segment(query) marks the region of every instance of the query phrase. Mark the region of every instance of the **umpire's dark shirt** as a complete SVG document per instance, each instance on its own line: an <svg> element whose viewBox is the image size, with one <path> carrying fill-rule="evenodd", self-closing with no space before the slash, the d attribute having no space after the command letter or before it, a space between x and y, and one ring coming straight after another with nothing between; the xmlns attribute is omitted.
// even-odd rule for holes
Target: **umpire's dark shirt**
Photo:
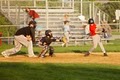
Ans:
<svg viewBox="0 0 120 80"><path fill-rule="evenodd" d="M34 32L32 32L32 28L30 27L24 27L18 30L17 31L15 34L15 36L20 35L24 35L26 37L28 35L30 35L32 38L33 43L35 39Z"/></svg>

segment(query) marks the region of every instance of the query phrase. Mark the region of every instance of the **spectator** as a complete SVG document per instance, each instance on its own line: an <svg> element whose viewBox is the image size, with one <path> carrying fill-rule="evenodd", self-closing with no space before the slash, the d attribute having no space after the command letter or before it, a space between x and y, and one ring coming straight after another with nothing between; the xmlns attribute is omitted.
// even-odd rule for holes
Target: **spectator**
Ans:
<svg viewBox="0 0 120 80"><path fill-rule="evenodd" d="M64 16L63 21L71 21L69 19L69 15L66 13Z"/></svg>
<svg viewBox="0 0 120 80"><path fill-rule="evenodd" d="M36 21L36 23L37 23L40 16L39 17L38 13L33 10L29 9L31 8L26 8L26 11L28 15L27 14L27 18L26 22L28 25L29 21L33 20L31 21Z"/></svg>
<svg viewBox="0 0 120 80"><path fill-rule="evenodd" d="M61 45L67 47L68 46L69 38L70 30L69 21L64 21L64 25L63 29L64 33L64 37L66 38L66 43L64 43Z"/></svg>
<svg viewBox="0 0 120 80"><path fill-rule="evenodd" d="M33 10L29 9L31 8L26 8L26 11L28 15L27 14L27 18L26 22L28 25L29 21L35 21L37 25L36 26L36 33L40 35L40 33L42 29L42 28L39 24L38 26L38 22L40 15L39 17L38 13Z"/></svg>
<svg viewBox="0 0 120 80"><path fill-rule="evenodd" d="M102 25L102 29L103 35L104 38L108 38L112 36L112 35L111 32L112 34L112 29L111 28L108 24L107 21L101 21Z"/></svg>

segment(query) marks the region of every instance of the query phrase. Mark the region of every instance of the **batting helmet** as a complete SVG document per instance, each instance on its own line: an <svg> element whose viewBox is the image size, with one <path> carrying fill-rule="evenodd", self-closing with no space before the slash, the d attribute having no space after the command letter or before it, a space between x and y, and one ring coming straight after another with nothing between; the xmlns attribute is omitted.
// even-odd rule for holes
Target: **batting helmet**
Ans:
<svg viewBox="0 0 120 80"><path fill-rule="evenodd" d="M94 24L94 22L93 18L91 18L88 20L88 24Z"/></svg>

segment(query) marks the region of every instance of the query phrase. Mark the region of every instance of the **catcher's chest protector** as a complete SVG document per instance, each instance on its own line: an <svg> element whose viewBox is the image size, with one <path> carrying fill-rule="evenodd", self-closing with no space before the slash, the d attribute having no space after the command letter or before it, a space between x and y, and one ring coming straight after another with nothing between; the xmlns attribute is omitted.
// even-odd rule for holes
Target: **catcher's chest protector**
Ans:
<svg viewBox="0 0 120 80"><path fill-rule="evenodd" d="M45 42L47 44L45 45L50 45L52 41L51 38L49 38L45 36L44 38L43 36L41 40L40 38L40 43L41 41L43 46Z"/></svg>

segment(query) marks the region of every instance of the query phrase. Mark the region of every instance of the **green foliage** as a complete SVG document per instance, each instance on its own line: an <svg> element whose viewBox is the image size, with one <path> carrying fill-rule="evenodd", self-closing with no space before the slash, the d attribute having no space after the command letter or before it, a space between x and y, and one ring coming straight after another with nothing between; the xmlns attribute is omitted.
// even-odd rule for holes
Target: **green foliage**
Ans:
<svg viewBox="0 0 120 80"><path fill-rule="evenodd" d="M16 31L16 27L12 26L8 26L10 27L0 27L0 32L2 32L2 36L13 36Z"/></svg>
<svg viewBox="0 0 120 80"><path fill-rule="evenodd" d="M0 79L3 80L119 80L120 78L119 73L120 75L120 66L116 66L100 64L61 64L53 63L55 64L49 63L44 64L36 63L0 63Z"/></svg>
<svg viewBox="0 0 120 80"><path fill-rule="evenodd" d="M109 15L109 20L108 18L109 22L112 22L113 19L115 19L115 11L116 9L120 9L120 5L119 7L120 3L118 2L107 2L109 3L105 3L100 6L99 5L100 9L101 9L106 13Z"/></svg>
<svg viewBox="0 0 120 80"><path fill-rule="evenodd" d="M0 32L2 32L2 36L13 36L16 30L16 27L12 26L8 26L6 27L5 25L11 25L12 23L5 17L3 17L5 16L0 13L0 25L4 25L3 26L0 26Z"/></svg>
<svg viewBox="0 0 120 80"><path fill-rule="evenodd" d="M10 22L9 22L7 18L5 18L0 12L0 25L10 25L12 23Z"/></svg>

